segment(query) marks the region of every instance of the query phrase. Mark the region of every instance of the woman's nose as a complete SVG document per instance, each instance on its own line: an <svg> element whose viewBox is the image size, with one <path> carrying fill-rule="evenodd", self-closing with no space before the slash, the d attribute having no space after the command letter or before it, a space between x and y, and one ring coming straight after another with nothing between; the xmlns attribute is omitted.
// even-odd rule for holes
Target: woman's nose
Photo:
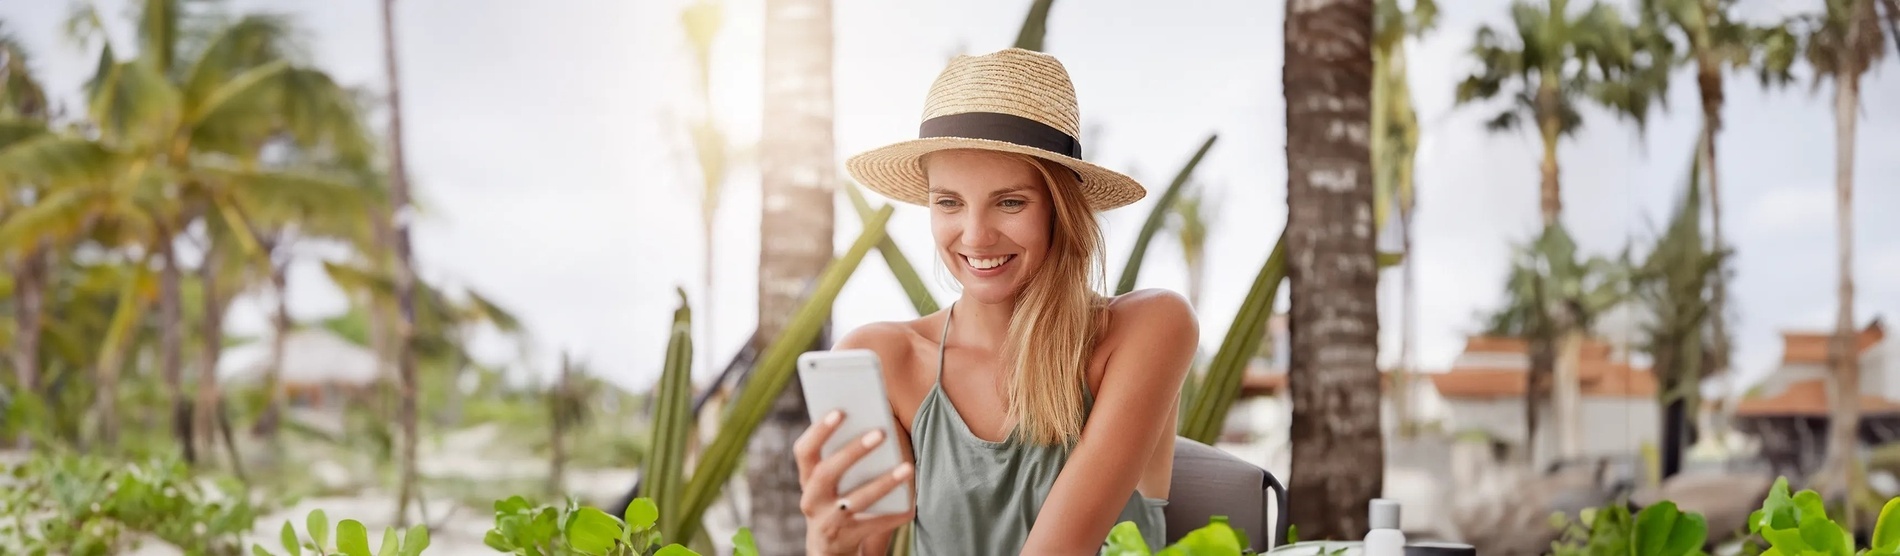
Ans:
<svg viewBox="0 0 1900 556"><path fill-rule="evenodd" d="M986 247L995 243L1000 236L991 219L977 211L972 211L965 219L962 237L963 243L968 246L978 248Z"/></svg>

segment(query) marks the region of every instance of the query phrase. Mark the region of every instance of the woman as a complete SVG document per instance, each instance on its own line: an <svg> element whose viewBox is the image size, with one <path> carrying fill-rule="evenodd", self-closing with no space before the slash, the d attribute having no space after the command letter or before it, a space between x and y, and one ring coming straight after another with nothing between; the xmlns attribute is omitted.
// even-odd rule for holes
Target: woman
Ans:
<svg viewBox="0 0 1900 556"><path fill-rule="evenodd" d="M870 349L879 356L899 438L884 439L876 432L825 458L818 451L842 417L834 413L814 424L795 445L811 554L883 554L896 527L913 522L914 555L1097 554L1112 526L1126 520L1136 522L1151 548L1159 548L1164 534L1161 507L1168 497L1178 394L1198 342L1197 321L1183 296L1163 290L1144 290L1110 298L1093 291L1102 278L1102 242L1095 213L1131 204L1146 194L1142 186L1126 176L1080 160L1076 98L1064 66L1046 54L1011 48L985 56L958 56L942 73L929 92L919 138L851 157L846 168L861 184L892 199L929 207L937 254L961 287L961 297L944 310L912 321L873 323L854 330L836 342L836 349ZM838 490L838 476L872 447L887 441L901 442L908 461L881 478L848 493ZM904 514L876 516L853 513L908 481L915 486L915 508Z"/></svg>

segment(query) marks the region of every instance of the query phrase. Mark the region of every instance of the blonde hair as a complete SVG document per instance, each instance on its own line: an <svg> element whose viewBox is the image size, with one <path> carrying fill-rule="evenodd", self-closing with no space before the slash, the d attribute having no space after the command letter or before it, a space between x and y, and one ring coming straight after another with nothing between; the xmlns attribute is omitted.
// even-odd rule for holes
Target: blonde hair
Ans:
<svg viewBox="0 0 1900 556"><path fill-rule="evenodd" d="M1052 202L1049 256L1020 293L1012 313L1003 348L1004 360L1013 363L1008 381L1007 421L1015 424L1014 436L1039 445L1070 445L1079 438L1085 419L1083 394L1091 355L1106 323L1106 298L1096 290L1105 280L1102 247L1104 243L1096 216L1081 193L1079 177L1065 166L1028 155L1015 155L1041 172Z"/></svg>

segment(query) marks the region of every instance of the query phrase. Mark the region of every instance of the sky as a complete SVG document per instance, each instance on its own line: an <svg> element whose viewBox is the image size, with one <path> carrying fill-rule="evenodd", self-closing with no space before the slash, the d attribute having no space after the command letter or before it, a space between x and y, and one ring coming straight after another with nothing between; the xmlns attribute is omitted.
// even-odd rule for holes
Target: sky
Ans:
<svg viewBox="0 0 1900 556"><path fill-rule="evenodd" d="M682 145L681 114L690 109L690 75L679 16L684 0L596 1L405 0L396 12L409 166L424 212L414 231L418 270L430 281L475 289L522 316L533 335L525 347L483 334L476 349L481 358L545 377L565 350L605 379L641 391L657 378L679 286L698 304L703 291L697 176ZM1192 3L1098 0L1057 2L1044 48L1063 62L1078 88L1088 159L1133 175L1152 189L1149 199L1103 215L1111 280L1160 190L1208 135L1220 138L1194 176L1218 199L1201 309L1203 348L1212 353L1285 221L1284 109L1281 85L1283 3L1224 0ZM1495 105L1454 106L1454 85L1477 67L1467 51L1478 26L1506 24L1507 0L1442 1L1439 28L1409 45L1410 76L1423 130L1417 165L1419 208L1415 237L1420 368L1440 371L1452 362L1484 312L1498 305L1511 243L1528 239L1537 228L1538 143L1531 131L1492 135L1481 127ZM1753 378L1771 369L1780 356L1780 331L1829 328L1835 314L1834 128L1830 86L1810 90L1805 69L1798 87L1763 91L1751 75L1731 75L1719 161L1726 231L1737 251L1732 286L1738 372ZM950 55L995 51L1011 44L1029 0L905 2L834 0L836 148L840 164L850 154L914 136L925 92ZM1586 250L1607 255L1655 237L1681 193L1699 121L1693 78L1684 71L1672 83L1665 108L1642 127L1591 108L1582 131L1559 147L1565 222ZM1864 80L1857 141L1854 235L1859 321L1900 312L1900 255L1899 187L1900 63L1891 57ZM736 351L755 323L759 188L757 169L741 164L725 183L713 236L712 335L699 337L701 379ZM380 0L231 0L233 9L291 13L304 30L310 60L348 85L384 90ZM715 117L738 144L759 137L762 1L725 0L727 19L714 50ZM0 0L0 19L35 52L34 71L70 103L94 60L62 31L72 3L55 0ZM835 304L834 330L915 316L880 259L871 255ZM887 228L944 303L956 289L932 254L925 209L901 205ZM343 311L346 300L323 276L316 259L335 253L313 248L291 273L293 318L307 323ZM1164 236L1152 245L1140 286L1185 290L1187 280L1178 245ZM1380 288L1382 361L1397 356L1399 273L1390 270ZM1819 6L1819 0L1743 0L1746 12L1761 19ZM237 333L260 333L267 322L255 298L237 305L227 324ZM856 218L841 196L835 241L841 251L859 233ZM131 31L119 16L113 38L125 49ZM100 1L108 18L122 13L123 0Z"/></svg>

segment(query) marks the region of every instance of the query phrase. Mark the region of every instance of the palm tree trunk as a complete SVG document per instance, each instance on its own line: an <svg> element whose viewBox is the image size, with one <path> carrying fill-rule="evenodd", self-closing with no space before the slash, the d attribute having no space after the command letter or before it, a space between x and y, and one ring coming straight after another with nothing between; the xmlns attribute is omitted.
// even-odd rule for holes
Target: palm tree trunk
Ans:
<svg viewBox="0 0 1900 556"><path fill-rule="evenodd" d="M1573 460L1581 455L1580 394L1578 390L1581 351L1585 338L1585 331L1572 322L1564 327L1558 343L1558 351L1554 372L1555 389L1553 398L1552 409L1557 421L1559 456L1564 460Z"/></svg>
<svg viewBox="0 0 1900 556"><path fill-rule="evenodd" d="M760 338L771 339L782 333L808 285L820 275L833 256L833 204L836 184L833 135L832 50L832 6L830 0L765 0L762 135L759 147L762 199L758 316ZM806 525L799 507L800 490L796 468L788 465L793 441L808 425L802 390L789 384L748 445L746 474L752 499L751 526L763 554L796 554L804 544ZM815 343L828 344L825 333Z"/></svg>
<svg viewBox="0 0 1900 556"><path fill-rule="evenodd" d="M272 321L273 336L268 370L264 380L266 403L252 434L265 436L274 446L278 438L285 400L285 392L282 381L287 336L291 331L291 324L287 306L287 262L273 264L270 280L275 297L275 305ZM273 241L274 247L282 248L280 243Z"/></svg>
<svg viewBox="0 0 1900 556"><path fill-rule="evenodd" d="M416 404L417 377L413 341L415 326L414 281L408 212L410 203L403 149L401 100L393 18L395 0L382 0L385 69L389 92L390 114L390 180L394 218L395 288L401 314L395 350L400 385L398 419L402 433L400 483L395 522L400 526L407 524L407 507L416 494L417 409Z"/></svg>
<svg viewBox="0 0 1900 556"><path fill-rule="evenodd" d="M207 249L198 271L202 293L203 306L200 368L197 385L197 394L193 407L194 439L200 446L208 450L216 444L216 412L218 404L219 388L216 372L222 349L222 319L223 305L219 300L217 280L220 252L215 240L208 240Z"/></svg>
<svg viewBox="0 0 1900 556"><path fill-rule="evenodd" d="M1556 79L1555 75L1546 75L1537 93L1540 107L1538 111L1538 123L1543 149L1543 157L1541 163L1540 212L1544 229L1559 224L1562 205L1558 158L1558 144L1560 136L1560 124L1558 118Z"/></svg>
<svg viewBox="0 0 1900 556"><path fill-rule="evenodd" d="M183 368L182 351L184 324L182 314L182 280L175 253L171 234L168 230L160 229L158 245L160 261L159 324L160 343L159 348L161 373L171 404L171 426L188 465L197 461L191 426L191 407L186 398L183 383Z"/></svg>
<svg viewBox="0 0 1900 556"><path fill-rule="evenodd" d="M1858 74L1848 73L1836 77L1837 90L1835 112L1837 131L1836 179L1838 304L1836 323L1829 356L1834 376L1835 394L1831 401L1830 430L1826 462L1821 473L1839 482L1826 483L1840 492L1851 492L1853 486L1859 446L1858 432L1860 416L1860 382L1854 313L1854 282L1852 272L1853 235L1852 230L1852 174L1858 93Z"/></svg>
<svg viewBox="0 0 1900 556"><path fill-rule="evenodd" d="M1366 505L1382 493L1384 452L1380 424L1380 373L1377 367L1377 263L1372 221L1374 192L1368 139L1372 85L1373 2L1369 0L1325 0L1287 3L1284 82L1288 146L1288 267L1291 284L1291 486L1289 511L1304 539L1360 539L1368 529Z"/></svg>
<svg viewBox="0 0 1900 556"><path fill-rule="evenodd" d="M19 390L17 397L22 400L39 396L39 347L42 328L43 294L47 279L47 241L42 241L20 256L16 269L14 291L16 329L12 357L12 361ZM23 431L16 440L16 446L23 450L31 450L31 436Z"/></svg>
<svg viewBox="0 0 1900 556"><path fill-rule="evenodd" d="M1716 152L1716 142L1721 126L1721 112L1724 101L1724 88L1719 66L1714 60L1704 64L1698 75L1705 121L1701 168L1706 176L1712 226L1712 251L1719 256L1726 248L1722 219ZM1722 270L1728 265L1724 264L1712 276L1710 310L1713 341L1711 352L1713 357L1705 368L1707 374L1719 374L1728 371L1729 345L1726 328L1726 273Z"/></svg>
<svg viewBox="0 0 1900 556"><path fill-rule="evenodd" d="M139 298L139 282L143 280L145 260L141 259L134 262L126 277L126 283L121 290L105 336L102 341L96 367L95 415L99 418L99 445L110 453L116 451L119 436L118 393L122 363L133 336L133 328L142 310L142 302Z"/></svg>
<svg viewBox="0 0 1900 556"><path fill-rule="evenodd" d="M1417 323L1416 268L1412 229L1413 220L1409 206L1397 212L1401 228L1402 251L1404 259L1402 270L1401 333L1399 367L1393 391L1399 431L1404 438L1414 437L1418 428L1413 405L1413 381L1416 377L1416 341Z"/></svg>

